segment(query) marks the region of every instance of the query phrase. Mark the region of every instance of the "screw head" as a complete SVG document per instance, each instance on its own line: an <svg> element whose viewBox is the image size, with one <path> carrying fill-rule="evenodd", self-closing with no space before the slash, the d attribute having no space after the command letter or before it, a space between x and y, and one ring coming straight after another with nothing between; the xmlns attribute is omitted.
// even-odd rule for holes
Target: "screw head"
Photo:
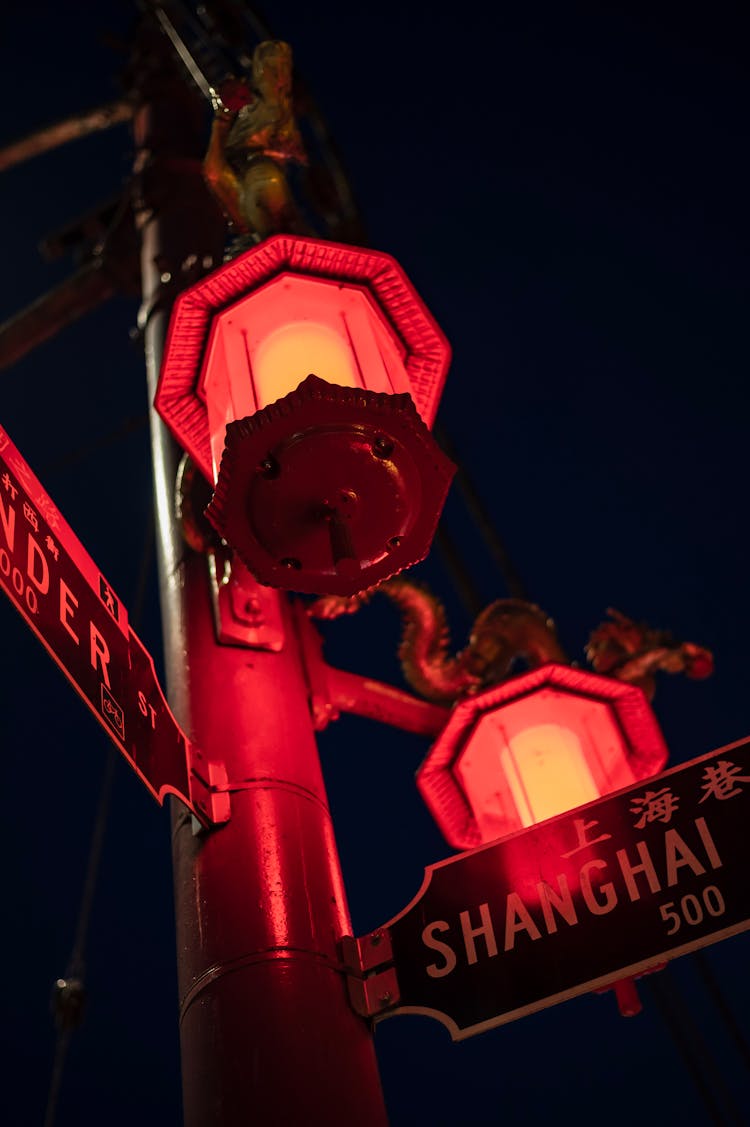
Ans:
<svg viewBox="0 0 750 1127"><path fill-rule="evenodd" d="M392 454L394 449L394 445L392 441L383 435L378 435L373 442L372 450L374 455L381 459L388 459Z"/></svg>
<svg viewBox="0 0 750 1127"><path fill-rule="evenodd" d="M260 461L258 465L258 470L261 476L266 479L273 479L278 477L280 473L280 467L278 462L270 454Z"/></svg>

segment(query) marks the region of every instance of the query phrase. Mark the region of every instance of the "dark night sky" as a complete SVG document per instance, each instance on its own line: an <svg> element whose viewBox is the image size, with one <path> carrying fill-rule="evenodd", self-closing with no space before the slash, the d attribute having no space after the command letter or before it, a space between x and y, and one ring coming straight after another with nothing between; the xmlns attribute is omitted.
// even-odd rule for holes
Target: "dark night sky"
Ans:
<svg viewBox="0 0 750 1127"><path fill-rule="evenodd" d="M588 634L611 606L712 649L717 669L708 682L661 676L654 705L675 765L750 735L746 688L748 536L747 529L747 73L739 5L659 16L623 5L430 6L388 2L369 5L278 3L265 14L276 36L288 40L347 166L372 245L397 257L452 342L453 358L439 417L479 489L533 599L553 617L566 650L581 662ZM13 1127L41 1127L55 1042L48 996L70 953L107 747L104 735L19 617L0 606L0 737L5 795L3 1120ZM640 1016L622 1020L610 994L578 998L458 1044L430 1019L404 1016L380 1024L375 1038L392 1125L604 1123L713 1123L646 979ZM88 949L89 1008L66 1063L57 1126L180 1124L179 1059L168 818L119 760ZM121 597L132 607L150 503L149 453L145 428L103 441L147 408L142 354L129 338L137 303L119 297L2 373L1 421ZM427 741L346 717L319 739L356 934L363 934L399 912L419 888L423 867L450 854L413 785ZM135 4L73 0L62 6L9 5L0 19L1 146L53 120L115 97L124 56L104 41L107 32L127 43ZM70 273L71 262L46 263L36 250L39 239L124 188L133 154L125 126L2 173L0 320L11 315ZM748 1122L749 1075L690 954L661 972L686 1035L701 1038L705 1072L729 1123ZM331 663L398 683L396 612L378 602L352 620L325 626L326 653ZM747 935L705 949L708 964L746 1038L750 1038ZM486 603L508 592L454 488L444 514ZM464 645L470 625L438 552L414 570L445 599L456 649ZM158 658L160 631L155 580L151 577L139 634Z"/></svg>

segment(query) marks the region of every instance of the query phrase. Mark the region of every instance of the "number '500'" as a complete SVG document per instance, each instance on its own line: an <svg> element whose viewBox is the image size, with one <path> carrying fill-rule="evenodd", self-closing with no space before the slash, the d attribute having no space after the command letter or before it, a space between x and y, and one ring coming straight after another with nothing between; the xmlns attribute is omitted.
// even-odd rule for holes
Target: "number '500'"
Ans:
<svg viewBox="0 0 750 1127"><path fill-rule="evenodd" d="M702 891L701 898L694 894L690 893L682 897L678 906L675 901L660 905L659 909L663 922L672 924L666 934L671 935L676 933L682 925L683 921L692 926L697 925L703 921L705 913L713 917L721 916L725 911L725 903L722 895L717 887L713 885L708 885Z"/></svg>

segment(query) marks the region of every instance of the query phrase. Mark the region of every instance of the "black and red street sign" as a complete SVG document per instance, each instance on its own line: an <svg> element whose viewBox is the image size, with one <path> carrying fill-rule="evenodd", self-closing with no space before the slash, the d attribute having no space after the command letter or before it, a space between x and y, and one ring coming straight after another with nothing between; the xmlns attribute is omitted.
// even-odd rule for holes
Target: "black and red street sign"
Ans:
<svg viewBox="0 0 750 1127"><path fill-rule="evenodd" d="M125 606L91 559L4 430L0 427L0 585L154 797L161 803L168 792L177 795L205 824L222 819L221 809L227 797L213 795L207 765L202 773L194 766L201 756L181 730L169 708L156 676L152 657L129 625Z"/></svg>
<svg viewBox="0 0 750 1127"><path fill-rule="evenodd" d="M416 898L386 926L346 945L348 962L355 970L349 986L355 1009L377 1019L406 1011L427 1014L443 1021L456 1041L578 995L651 970L673 958L750 928L750 883L746 877L750 845L750 742L747 738L615 793L490 844L430 866Z"/></svg>

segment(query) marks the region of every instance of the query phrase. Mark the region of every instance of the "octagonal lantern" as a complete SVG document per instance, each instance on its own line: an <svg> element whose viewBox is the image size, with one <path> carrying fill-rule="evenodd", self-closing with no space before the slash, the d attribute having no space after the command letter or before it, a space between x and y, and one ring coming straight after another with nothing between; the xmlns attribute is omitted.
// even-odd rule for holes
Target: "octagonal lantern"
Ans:
<svg viewBox="0 0 750 1127"><path fill-rule="evenodd" d="M449 844L458 849L473 848L584 804L663 770L669 752L645 694L635 685L551 662L460 702L417 772L417 787Z"/></svg>
<svg viewBox="0 0 750 1127"><path fill-rule="evenodd" d="M450 360L449 344L397 263L386 254L308 238L278 235L245 252L185 292L177 299L170 324L155 401L160 416L215 489L206 516L262 583L312 593L353 594L421 560L429 549L454 469L430 434Z"/></svg>

